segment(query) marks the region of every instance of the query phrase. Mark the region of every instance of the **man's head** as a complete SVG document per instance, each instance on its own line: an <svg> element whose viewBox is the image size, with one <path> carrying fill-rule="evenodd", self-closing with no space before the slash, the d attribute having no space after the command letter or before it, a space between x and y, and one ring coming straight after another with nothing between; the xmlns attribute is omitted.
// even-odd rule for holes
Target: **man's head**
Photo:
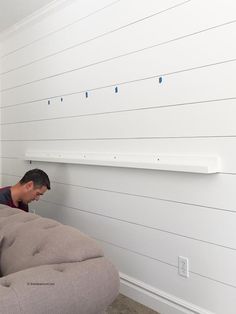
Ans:
<svg viewBox="0 0 236 314"><path fill-rule="evenodd" d="M50 190L50 181L48 175L43 171L39 169L33 169L27 172L26 172L22 179L19 182L20 187L21 191L21 199L23 203L27 204L34 200L38 201L41 195L42 195L48 190Z"/></svg>

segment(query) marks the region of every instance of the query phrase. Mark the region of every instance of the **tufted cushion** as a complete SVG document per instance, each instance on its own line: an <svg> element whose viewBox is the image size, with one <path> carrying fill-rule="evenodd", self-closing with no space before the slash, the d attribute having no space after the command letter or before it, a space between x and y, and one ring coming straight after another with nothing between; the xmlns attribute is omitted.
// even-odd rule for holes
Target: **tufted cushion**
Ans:
<svg viewBox="0 0 236 314"><path fill-rule="evenodd" d="M0 205L0 267L3 275L0 279L0 314L33 314L43 314L47 313L58 314L97 314L104 313L105 308L113 302L119 291L119 274L111 263L107 260L96 242L74 228L61 224L57 221L19 210Z"/></svg>
<svg viewBox="0 0 236 314"><path fill-rule="evenodd" d="M11 208L8 206L0 204L0 221L1 219L2 218L12 216L12 215L17 214L21 212L22 211L16 208Z"/></svg>
<svg viewBox="0 0 236 314"><path fill-rule="evenodd" d="M100 258L92 259L82 262L71 263L44 265L31 268L10 274L0 279L0 314L49 314L101 314L106 307L114 300L118 293L119 281L119 277L112 264L106 258L102 257ZM31 283L49 283L49 285L31 285ZM18 302L20 309L16 306ZM18 301L16 300L17 295Z"/></svg>
<svg viewBox="0 0 236 314"><path fill-rule="evenodd" d="M14 210L11 215L8 207L8 216L0 207L0 232L3 238L0 257L0 267L1 271L4 276L21 270L40 265L64 263L69 262L79 262L89 259L103 256L103 253L97 242L87 236L76 229L47 218L43 218L37 215L18 210Z"/></svg>
<svg viewBox="0 0 236 314"><path fill-rule="evenodd" d="M0 257L1 255L1 248L3 241L3 235L0 234ZM0 268L0 278L2 276L1 267Z"/></svg>

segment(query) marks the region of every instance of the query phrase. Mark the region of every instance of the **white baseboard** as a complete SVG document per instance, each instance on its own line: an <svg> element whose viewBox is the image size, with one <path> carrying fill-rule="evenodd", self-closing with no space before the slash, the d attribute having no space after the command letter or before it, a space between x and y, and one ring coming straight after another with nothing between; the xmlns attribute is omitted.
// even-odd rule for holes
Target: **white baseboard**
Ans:
<svg viewBox="0 0 236 314"><path fill-rule="evenodd" d="M172 295L166 293L160 290L146 284L122 273L120 273L120 278L121 282L120 291L121 293L138 302L156 311L161 314L215 314L206 310L205 310Z"/></svg>

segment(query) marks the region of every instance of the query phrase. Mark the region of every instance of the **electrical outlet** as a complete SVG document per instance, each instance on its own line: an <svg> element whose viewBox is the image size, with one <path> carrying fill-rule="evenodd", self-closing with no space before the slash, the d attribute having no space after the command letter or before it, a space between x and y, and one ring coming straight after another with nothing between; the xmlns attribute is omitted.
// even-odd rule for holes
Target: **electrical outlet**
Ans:
<svg viewBox="0 0 236 314"><path fill-rule="evenodd" d="M179 275L187 278L189 277L189 261L187 257L179 256L178 259L178 271Z"/></svg>

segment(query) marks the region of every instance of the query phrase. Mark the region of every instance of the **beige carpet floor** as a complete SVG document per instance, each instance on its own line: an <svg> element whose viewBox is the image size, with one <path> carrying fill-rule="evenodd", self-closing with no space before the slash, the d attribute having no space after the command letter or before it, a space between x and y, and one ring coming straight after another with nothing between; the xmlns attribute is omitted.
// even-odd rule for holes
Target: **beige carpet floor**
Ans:
<svg viewBox="0 0 236 314"><path fill-rule="evenodd" d="M150 309L128 298L121 294L120 294L116 300L111 304L105 313L106 314L152 314L158 314L157 312Z"/></svg>

